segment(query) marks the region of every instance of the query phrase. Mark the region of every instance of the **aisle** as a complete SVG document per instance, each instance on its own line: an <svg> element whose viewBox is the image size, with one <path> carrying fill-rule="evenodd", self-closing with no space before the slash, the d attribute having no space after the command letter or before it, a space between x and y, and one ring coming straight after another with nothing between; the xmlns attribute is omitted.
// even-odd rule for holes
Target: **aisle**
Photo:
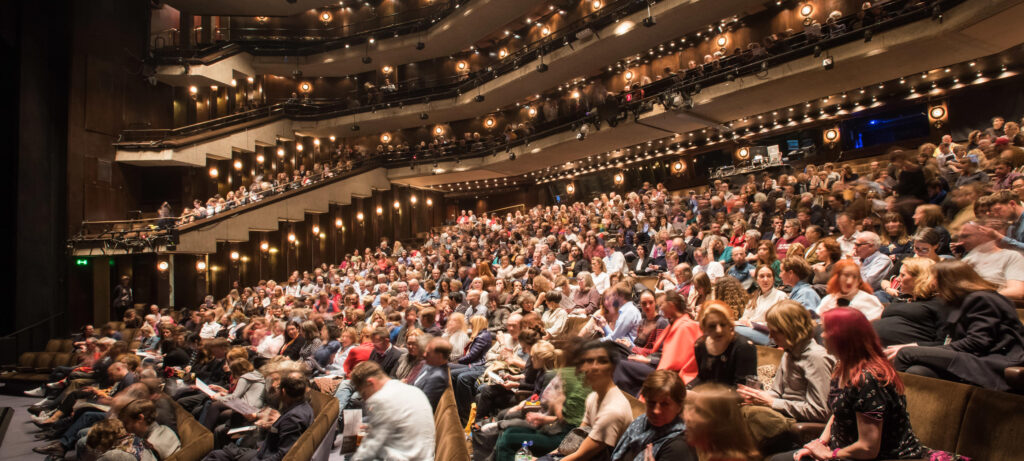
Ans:
<svg viewBox="0 0 1024 461"><path fill-rule="evenodd" d="M13 417L0 449L0 461L27 460L44 460L46 456L34 453L31 449L44 443L34 440L33 435L38 429L30 421L30 415L27 410L28 407L37 402L39 398L0 395L0 407L12 407L15 411Z"/></svg>

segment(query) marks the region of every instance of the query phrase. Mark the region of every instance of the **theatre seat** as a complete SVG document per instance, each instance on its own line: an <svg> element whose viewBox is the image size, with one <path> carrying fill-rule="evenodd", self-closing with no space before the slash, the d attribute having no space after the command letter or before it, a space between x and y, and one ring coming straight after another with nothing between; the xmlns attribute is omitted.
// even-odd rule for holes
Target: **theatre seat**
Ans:
<svg viewBox="0 0 1024 461"><path fill-rule="evenodd" d="M435 435L435 460L469 461L470 457L465 435L461 426L453 391L450 384L439 401L434 413Z"/></svg>
<svg viewBox="0 0 1024 461"><path fill-rule="evenodd" d="M977 460L1003 460L1022 459L1022 449L1024 438L1024 396L977 388L974 388L961 422L959 437L957 441L957 451L961 454ZM934 424L944 424L953 423L949 419L934 420ZM934 403L944 407L947 399L943 395L942 400Z"/></svg>
<svg viewBox="0 0 1024 461"><path fill-rule="evenodd" d="M198 461L204 458L214 447L214 438L212 433L195 419L192 414L188 412L175 402L174 406L176 414L177 432L181 445L180 449L162 461Z"/></svg>
<svg viewBox="0 0 1024 461"><path fill-rule="evenodd" d="M327 461L334 441L339 413L339 404L336 398L318 391L308 391L309 401L314 413L314 421L299 438L288 452L281 461L309 461L314 460Z"/></svg>
<svg viewBox="0 0 1024 461"><path fill-rule="evenodd" d="M969 385L934 379L904 373L900 375L904 383L908 411L914 431L923 444L930 448L953 452L956 448L957 435L961 432L962 417L974 392L979 389Z"/></svg>

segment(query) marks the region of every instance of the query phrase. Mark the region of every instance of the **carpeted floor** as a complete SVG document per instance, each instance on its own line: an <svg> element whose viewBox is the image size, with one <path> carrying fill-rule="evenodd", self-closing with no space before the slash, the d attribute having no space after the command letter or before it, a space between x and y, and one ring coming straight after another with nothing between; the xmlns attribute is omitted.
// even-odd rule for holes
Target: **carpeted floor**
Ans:
<svg viewBox="0 0 1024 461"><path fill-rule="evenodd" d="M38 398L12 396L8 395L0 395L0 407L12 407L15 411L13 417L0 449L0 461L12 461L43 460L46 456L31 452L32 448L46 443L34 440L33 435L38 429L29 421L30 415L27 411L28 407L37 402Z"/></svg>

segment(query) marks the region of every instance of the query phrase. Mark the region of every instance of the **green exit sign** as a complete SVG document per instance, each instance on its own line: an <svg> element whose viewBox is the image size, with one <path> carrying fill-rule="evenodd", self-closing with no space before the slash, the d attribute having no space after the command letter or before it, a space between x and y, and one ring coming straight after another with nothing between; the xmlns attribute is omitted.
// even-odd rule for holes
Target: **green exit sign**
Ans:
<svg viewBox="0 0 1024 461"><path fill-rule="evenodd" d="M89 264L88 259L82 258L77 258L75 261L75 265L78 266L88 266Z"/></svg>

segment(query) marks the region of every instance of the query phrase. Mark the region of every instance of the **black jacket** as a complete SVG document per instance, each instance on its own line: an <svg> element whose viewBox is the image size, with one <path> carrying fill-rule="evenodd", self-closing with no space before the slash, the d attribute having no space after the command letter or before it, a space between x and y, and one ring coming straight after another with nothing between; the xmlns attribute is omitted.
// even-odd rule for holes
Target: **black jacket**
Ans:
<svg viewBox="0 0 1024 461"><path fill-rule="evenodd" d="M949 371L966 380L985 388L1004 391L1009 389L1004 377L1004 369L1008 367L1024 365L1024 326L1019 319L1012 302L998 293L989 291L979 291L967 295L958 309L952 310L947 319L946 331L952 341L943 347L959 353L949 367Z"/></svg>
<svg viewBox="0 0 1024 461"><path fill-rule="evenodd" d="M406 351L392 345L384 354L378 353L375 349L371 354L369 359L379 364L385 373L391 377L394 377L394 373L397 367L400 358Z"/></svg>
<svg viewBox="0 0 1024 461"><path fill-rule="evenodd" d="M272 461L281 460L306 429L310 426L314 418L313 410L308 402L303 401L283 411L277 421L271 426L266 438L258 450L253 460L266 461Z"/></svg>

